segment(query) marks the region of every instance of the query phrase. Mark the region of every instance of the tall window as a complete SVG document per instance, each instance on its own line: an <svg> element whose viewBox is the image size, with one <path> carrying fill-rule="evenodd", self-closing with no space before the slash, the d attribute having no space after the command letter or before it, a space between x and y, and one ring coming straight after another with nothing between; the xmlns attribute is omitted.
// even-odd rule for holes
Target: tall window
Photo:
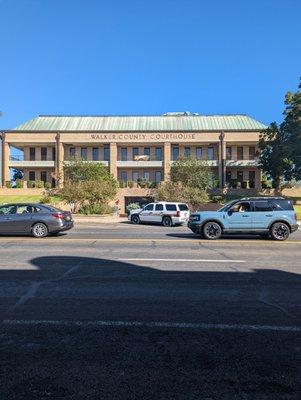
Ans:
<svg viewBox="0 0 301 400"><path fill-rule="evenodd" d="M202 147L196 147L196 159L201 159L202 157Z"/></svg>
<svg viewBox="0 0 301 400"><path fill-rule="evenodd" d="M255 188L255 171L249 171L249 184L250 188Z"/></svg>
<svg viewBox="0 0 301 400"><path fill-rule="evenodd" d="M227 160L231 160L232 158L232 148L230 147L226 147L226 158Z"/></svg>
<svg viewBox="0 0 301 400"><path fill-rule="evenodd" d="M237 181L242 182L243 180L243 171L237 171Z"/></svg>
<svg viewBox="0 0 301 400"><path fill-rule="evenodd" d="M139 172L133 172L132 175L132 180L135 182L137 182L139 178Z"/></svg>
<svg viewBox="0 0 301 400"><path fill-rule="evenodd" d="M162 172L160 171L156 171L155 174L155 182L158 183L162 181Z"/></svg>
<svg viewBox="0 0 301 400"><path fill-rule="evenodd" d="M29 180L31 181L35 181L35 171L29 171Z"/></svg>
<svg viewBox="0 0 301 400"><path fill-rule="evenodd" d="M244 147L241 146L237 147L237 160L243 160L243 148Z"/></svg>
<svg viewBox="0 0 301 400"><path fill-rule="evenodd" d="M69 150L69 157L71 158L75 158L76 154L75 147L70 147Z"/></svg>
<svg viewBox="0 0 301 400"><path fill-rule="evenodd" d="M149 181L150 179L150 173L148 171L144 171L144 172L143 176L146 181Z"/></svg>
<svg viewBox="0 0 301 400"><path fill-rule="evenodd" d="M45 171L41 171L40 176L42 182L43 180L44 184L47 180L47 172Z"/></svg>
<svg viewBox="0 0 301 400"><path fill-rule="evenodd" d="M42 161L46 161L47 159L47 149L46 147L42 147L41 150L41 159Z"/></svg>
<svg viewBox="0 0 301 400"><path fill-rule="evenodd" d="M134 147L132 150L133 158L134 161L135 159L135 157L139 155L139 148L138 147Z"/></svg>
<svg viewBox="0 0 301 400"><path fill-rule="evenodd" d="M125 147L121 148L121 161L127 161L127 149L128 148Z"/></svg>
<svg viewBox="0 0 301 400"><path fill-rule="evenodd" d="M231 179L232 179L232 175L231 171L226 171L226 182L229 183L230 183Z"/></svg>
<svg viewBox="0 0 301 400"><path fill-rule="evenodd" d="M185 147L184 150L184 155L185 157L190 158L191 154L191 150L190 147Z"/></svg>
<svg viewBox="0 0 301 400"><path fill-rule="evenodd" d="M29 153L30 161L35 161L35 148L31 147L30 146Z"/></svg>
<svg viewBox="0 0 301 400"><path fill-rule="evenodd" d="M249 149L249 160L254 160L255 158L255 146L250 146Z"/></svg>
<svg viewBox="0 0 301 400"><path fill-rule="evenodd" d="M104 151L103 156L104 154L103 160L106 161L110 161L110 149L109 145L106 144L105 146L104 144L103 153Z"/></svg>
<svg viewBox="0 0 301 400"><path fill-rule="evenodd" d="M150 148L148 147L144 147L144 155L149 156L150 156Z"/></svg>
<svg viewBox="0 0 301 400"><path fill-rule="evenodd" d="M178 160L179 156L179 147L177 146L173 146L172 149L172 160Z"/></svg>
<svg viewBox="0 0 301 400"><path fill-rule="evenodd" d="M160 147L156 147L155 152L155 156L157 161L161 161L162 159L162 148Z"/></svg>
<svg viewBox="0 0 301 400"><path fill-rule="evenodd" d="M121 171L121 181L127 182L127 171Z"/></svg>
<svg viewBox="0 0 301 400"><path fill-rule="evenodd" d="M209 160L213 160L214 158L214 151L213 147L208 147L207 152L207 159Z"/></svg>
<svg viewBox="0 0 301 400"><path fill-rule="evenodd" d="M83 160L87 160L87 149L86 147L82 147L81 150L81 159Z"/></svg>
<svg viewBox="0 0 301 400"><path fill-rule="evenodd" d="M99 149L98 147L94 147L92 150L92 157L93 161L99 161Z"/></svg>

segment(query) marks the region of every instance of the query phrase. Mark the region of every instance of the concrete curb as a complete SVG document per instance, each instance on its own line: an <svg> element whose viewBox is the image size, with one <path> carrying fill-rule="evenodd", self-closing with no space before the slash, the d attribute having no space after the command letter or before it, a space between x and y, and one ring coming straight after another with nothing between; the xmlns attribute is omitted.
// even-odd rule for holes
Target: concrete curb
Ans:
<svg viewBox="0 0 301 400"><path fill-rule="evenodd" d="M118 223L127 221L127 217L120 217L116 215L83 215L73 214L72 216L75 223L90 223L105 224Z"/></svg>

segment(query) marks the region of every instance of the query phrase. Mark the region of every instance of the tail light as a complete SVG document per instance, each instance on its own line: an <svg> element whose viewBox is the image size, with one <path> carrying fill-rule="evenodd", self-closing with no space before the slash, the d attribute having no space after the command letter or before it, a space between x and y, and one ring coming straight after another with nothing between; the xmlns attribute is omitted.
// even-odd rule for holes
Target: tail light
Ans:
<svg viewBox="0 0 301 400"><path fill-rule="evenodd" d="M61 213L53 213L52 216L57 219L64 219L64 215Z"/></svg>
<svg viewBox="0 0 301 400"><path fill-rule="evenodd" d="M180 217L180 211L177 211L176 216L176 217Z"/></svg>

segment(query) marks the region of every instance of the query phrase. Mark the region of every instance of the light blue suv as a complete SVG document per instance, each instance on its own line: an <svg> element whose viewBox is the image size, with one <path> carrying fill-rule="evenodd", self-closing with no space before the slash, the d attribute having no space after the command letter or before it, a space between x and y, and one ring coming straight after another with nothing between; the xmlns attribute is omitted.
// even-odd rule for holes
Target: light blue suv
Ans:
<svg viewBox="0 0 301 400"><path fill-rule="evenodd" d="M250 197L232 201L217 211L202 211L191 214L188 222L188 226L195 234L201 234L205 239L214 240L220 238L223 233L237 233L258 234L264 237L270 237L276 240L286 240L290 234L298 229L298 226L292 202L282 197Z"/></svg>

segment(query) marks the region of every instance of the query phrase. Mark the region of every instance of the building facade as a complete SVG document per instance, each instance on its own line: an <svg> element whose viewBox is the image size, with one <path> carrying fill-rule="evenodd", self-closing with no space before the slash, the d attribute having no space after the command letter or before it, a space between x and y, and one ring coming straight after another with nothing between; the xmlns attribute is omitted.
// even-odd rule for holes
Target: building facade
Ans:
<svg viewBox="0 0 301 400"><path fill-rule="evenodd" d="M2 186L10 179L10 169L22 169L24 173L24 181L41 181L48 182L53 186L63 183L63 166L65 162L76 157L90 161L104 163L119 181L137 181L141 178L157 183L169 179L171 163L182 156L205 160L211 168L222 189L227 185L239 185L260 189L261 173L258 167L258 144L260 132L265 129L265 125L245 115L218 115L210 116L181 113L168 113L161 116L40 116L24 123L12 130L2 131ZM21 157L11 157L11 151L13 147L21 150Z"/></svg>

